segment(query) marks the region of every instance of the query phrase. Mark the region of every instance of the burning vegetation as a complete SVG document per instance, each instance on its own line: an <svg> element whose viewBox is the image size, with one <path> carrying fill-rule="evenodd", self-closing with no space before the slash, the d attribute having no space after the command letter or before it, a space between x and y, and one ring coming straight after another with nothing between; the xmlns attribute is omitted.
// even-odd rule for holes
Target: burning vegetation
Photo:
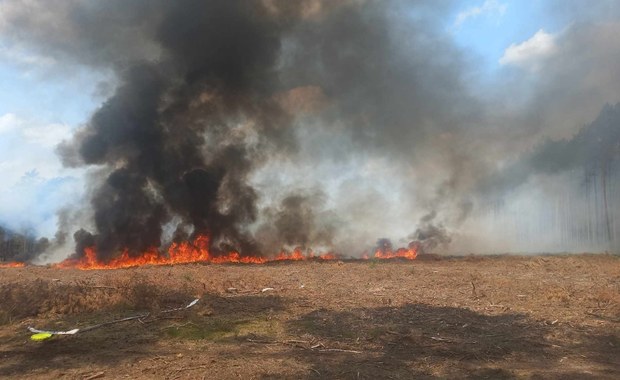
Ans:
<svg viewBox="0 0 620 380"><path fill-rule="evenodd" d="M15 268L24 267L25 265L25 263L21 262L0 262L0 268Z"/></svg>
<svg viewBox="0 0 620 380"><path fill-rule="evenodd" d="M537 121L500 115L501 103L483 99L466 84L473 71L461 50L445 38L441 6L402 1L390 2L300 0L110 1L94 3L76 2L49 7L44 1L4 6L0 27L11 30L12 39L55 59L109 74L114 78L101 87L102 102L73 135L56 149L66 168L82 168L88 174L85 197L61 212L57 238L30 242L0 260L27 262L62 247L71 257L59 265L92 268L203 261L261 263L277 260L324 259L367 252L364 257L414 259L420 252L434 252L469 232L464 241L479 249L500 240L500 248L543 247L538 239L547 239L555 250L570 251L580 243L600 251L620 247L620 203L613 195L620 189L619 134L620 106L606 106L597 120L564 140L551 140L530 150ZM537 176L553 179L555 186L540 185L539 207L534 207L530 190L518 192L521 186ZM383 236L413 243L397 249L385 240L372 247L374 239ZM566 187L556 179L567 172L571 178ZM532 227L532 219L547 229L544 234ZM457 254L473 250L459 242ZM566 202L555 202L560 187ZM504 205L511 195L516 211Z"/></svg>
<svg viewBox="0 0 620 380"><path fill-rule="evenodd" d="M220 264L226 263L262 264L274 261L294 261L314 259L323 260L331 260L337 257L330 253L315 255L311 252L305 253L299 248L289 253L283 252L271 259L258 256L242 256L237 252L231 252L227 254L214 256L209 252L209 238L205 236L199 236L191 242L174 243L170 246L165 254L161 254L156 248L137 256L130 256L127 250L108 261L104 262L97 258L96 247L88 247L84 249L84 256L77 258L70 258L56 265L60 268L97 269L111 269L124 268L145 265L166 265L192 263L199 262Z"/></svg>
<svg viewBox="0 0 620 380"><path fill-rule="evenodd" d="M173 243L163 255L155 248L137 256L131 256L126 249L119 255L106 262L98 259L95 247L85 247L83 256L70 258L56 265L57 268L75 268L84 270L101 269L115 269L146 265L167 265L193 263L209 263L220 264L227 263L260 264L285 261L306 261L310 260L321 261L344 259L342 256L331 253L322 253L316 254L310 250L305 251L298 247L289 252L283 251L270 258L255 255L249 256L242 256L237 252L231 252L227 254L211 255L209 249L209 238L205 236L199 236L191 242ZM412 260L416 258L421 247L419 243L415 242L410 243L408 248L393 249L388 239L380 239L373 255L364 254L361 259L393 259L398 258Z"/></svg>
<svg viewBox="0 0 620 380"><path fill-rule="evenodd" d="M74 236L75 254L58 266L87 269L195 262L226 262L259 263L284 260L335 259L334 253L313 254L313 247L328 247L327 252L335 252L343 222L333 215L321 220L324 193L292 189L280 196L279 203L264 205L270 194L261 193L256 184L257 171L283 160L296 159L301 142L298 135L306 128L300 120L309 115L327 121L335 111L344 122L360 125L356 112L341 102L352 98L351 78L360 83L370 80L367 69L378 66L384 73L416 63L392 59L395 53L388 47L389 35L374 26L387 24L392 16L380 6L359 7L345 2L326 3L309 13L309 2L215 0L144 3L115 1L86 8L76 3L82 17L100 20L103 14L115 20L114 28L130 39L121 42L115 35L91 31L104 25L74 20L70 14L65 15L76 36L88 45L97 46L97 64L112 68L118 80L116 88L71 140L61 144L58 151L66 167L91 167L89 202L93 215L61 224L58 236ZM369 66L358 63L343 71L353 57L342 56L325 42L341 34L345 19L347 29L361 37L339 40L335 46L348 46L353 55L367 54L370 48L380 60ZM375 250L347 247L346 251L370 251L369 257L414 259L420 249L416 244L400 249L381 243ZM369 115L374 126L386 110L399 116L388 134L395 133L410 124L404 109L376 109ZM318 65L343 77L330 79L307 62L304 54L311 51ZM363 102L373 102L380 83L367 83ZM152 46L138 54L133 44ZM407 91L414 91L413 83L406 84ZM110 47L110 57L101 46ZM129 17L112 17L119 12ZM299 247L288 252L282 247ZM264 255L271 252L281 252L271 257Z"/></svg>

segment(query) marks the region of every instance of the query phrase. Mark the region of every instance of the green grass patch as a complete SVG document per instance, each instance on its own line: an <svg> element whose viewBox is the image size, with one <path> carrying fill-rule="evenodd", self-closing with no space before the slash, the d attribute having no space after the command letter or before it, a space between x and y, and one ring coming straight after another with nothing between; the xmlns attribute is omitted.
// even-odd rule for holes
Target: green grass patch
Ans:
<svg viewBox="0 0 620 380"><path fill-rule="evenodd" d="M358 330L355 326L337 323L336 321L326 321L319 318L309 317L294 322L293 326L300 334L307 333L316 336L326 336L336 338L354 339L360 336L361 331Z"/></svg>
<svg viewBox="0 0 620 380"><path fill-rule="evenodd" d="M263 319L240 319L208 318L201 320L196 320L176 326L171 326L166 329L166 333L169 337L186 340L199 340L224 341L246 336L260 336L266 338L275 338L284 332L283 326L278 321Z"/></svg>

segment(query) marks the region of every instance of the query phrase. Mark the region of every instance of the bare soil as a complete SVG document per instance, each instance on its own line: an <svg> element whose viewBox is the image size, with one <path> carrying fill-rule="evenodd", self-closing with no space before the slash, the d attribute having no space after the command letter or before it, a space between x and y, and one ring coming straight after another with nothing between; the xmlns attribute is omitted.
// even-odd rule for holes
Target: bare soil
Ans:
<svg viewBox="0 0 620 380"><path fill-rule="evenodd" d="M133 379L311 379L510 378L579 379L620 379L620 257L610 255L439 258L431 256L412 261L305 262L258 265L186 265L170 267L147 267L101 271L85 271L36 267L0 269L0 378ZM58 336L43 342L31 341L27 326L54 329L71 329L148 312L150 317L116 324L71 336ZM161 314L162 310L184 305L197 296L202 298L193 309Z"/></svg>

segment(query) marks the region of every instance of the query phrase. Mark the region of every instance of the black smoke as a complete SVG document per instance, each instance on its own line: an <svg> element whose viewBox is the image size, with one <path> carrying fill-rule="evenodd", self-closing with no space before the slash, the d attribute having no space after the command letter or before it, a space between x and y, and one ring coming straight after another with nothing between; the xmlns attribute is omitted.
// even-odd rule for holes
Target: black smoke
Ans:
<svg viewBox="0 0 620 380"><path fill-rule="evenodd" d="M537 176L549 178L566 171L583 170L596 176L614 171L616 159L606 161L602 156L614 153L615 127L581 127L607 101L618 102L616 12L603 12L600 6L554 37L555 51L532 66L544 71L513 72L486 88L478 86L477 58L455 45L446 28L446 16L458 7L453 2L323 0L199 0L14 1L1 4L0 31L5 39L57 61L57 74L82 66L113 77L100 87L109 89L107 97L70 141L65 142L57 149L66 166L88 168L90 210L60 229L75 238L77 253L94 244L103 260L127 248L131 254L209 233L213 252L235 250L247 255L276 252L283 246L330 246L345 254L360 254L378 235L398 239L407 236L431 252L454 242L451 232L479 216L479 212ZM611 22L599 25L599 13L611 14ZM575 18L574 10L556 16Z"/></svg>
<svg viewBox="0 0 620 380"><path fill-rule="evenodd" d="M120 83L115 92L93 115L85 128L58 150L67 164L102 165L106 171L91 196L96 231L91 233L81 230L74 235L79 249L93 242L100 258L109 258L126 248L132 254L138 254L149 248L162 246L163 226L175 216L183 221L173 236L177 239L190 239L199 234L210 235L214 251L233 248L245 254L255 254L258 249L244 227L257 219L256 192L247 182L247 176L274 150L288 151L294 144L289 131L290 118L272 98L278 88L276 71L283 32L290 26L291 20L271 13L261 2L215 0L148 3L122 2L96 6L95 14L85 5L81 17L107 16L117 14L118 8L148 6L158 9L156 18L139 20L149 25L136 24L161 51L157 60L137 60L114 62ZM245 126L250 126L256 140L249 144L242 134ZM132 22L137 20L120 18L119 22Z"/></svg>
<svg viewBox="0 0 620 380"><path fill-rule="evenodd" d="M86 245L95 245L100 258L107 259L127 248L132 255L170 242L164 241L165 229L174 229L171 240L190 240L198 234L209 234L213 252L232 250L254 255L270 247L255 238L268 232L275 244L308 246L313 244L330 245L335 241L335 218L323 220L325 213L303 193L286 195L278 201L280 206L258 207L262 195L252 181L258 168L282 160L303 160L312 141L300 143L299 136L309 131L299 115L304 113L320 126L315 136L329 136L316 145L325 152L311 159L341 159L343 152L358 150L374 155L392 156L405 163L424 153L427 140L440 133L453 133L476 118L478 106L465 89L459 73L465 62L459 52L437 30L442 5L394 1L391 6L370 2L184 0L180 1L127 1L59 3L45 19L38 11L15 5L15 25L20 18L24 31L15 38L61 60L114 72L116 88L71 141L64 142L58 150L66 166L97 168L91 184L92 230L80 229L75 234L78 255ZM416 18L403 17L404 11L416 10ZM447 101L451 104L449 112L441 105Z"/></svg>

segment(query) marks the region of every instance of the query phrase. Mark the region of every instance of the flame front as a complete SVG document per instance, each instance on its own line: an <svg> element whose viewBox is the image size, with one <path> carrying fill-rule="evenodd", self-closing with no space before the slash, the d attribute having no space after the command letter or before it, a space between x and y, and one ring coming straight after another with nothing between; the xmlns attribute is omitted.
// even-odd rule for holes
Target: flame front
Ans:
<svg viewBox="0 0 620 380"><path fill-rule="evenodd" d="M374 258L381 259L403 258L405 259L412 260L416 259L417 255L417 249L414 247L410 247L408 248L400 248L395 251L389 250L377 250L374 255Z"/></svg>
<svg viewBox="0 0 620 380"><path fill-rule="evenodd" d="M55 266L61 268L75 268L84 270L103 269L116 269L147 265L169 265L201 262L218 264L227 263L262 264L270 262L285 261L320 260L333 260L337 258L336 254L328 253L315 255L312 251L305 253L300 247L290 252L281 252L273 258L268 258L257 256L242 256L237 252L230 252L224 255L211 255L209 251L209 236L199 236L192 242L173 243L168 249L166 255L162 255L154 248L149 250L138 256L130 256L127 250L123 251L119 256L107 262L103 262L98 259L95 248L86 248L82 257L78 259L70 258Z"/></svg>
<svg viewBox="0 0 620 380"><path fill-rule="evenodd" d="M25 265L25 263L21 262L0 262L0 268L15 268L24 267Z"/></svg>

